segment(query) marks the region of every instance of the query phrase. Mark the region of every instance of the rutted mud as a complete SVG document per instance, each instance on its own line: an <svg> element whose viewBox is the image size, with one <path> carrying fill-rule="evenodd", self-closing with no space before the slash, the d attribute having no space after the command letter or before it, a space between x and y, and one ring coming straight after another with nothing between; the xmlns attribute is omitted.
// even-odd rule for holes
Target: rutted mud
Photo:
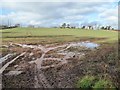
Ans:
<svg viewBox="0 0 120 90"><path fill-rule="evenodd" d="M70 58L74 58L75 57L80 58L86 54L83 52L75 52L69 51L67 50L71 48L72 47L76 48L78 47L82 47L90 49L93 49L99 46L98 44L93 43L86 41L88 42L74 42L61 45L49 47L51 46L49 45L44 46L40 45L29 45L23 44L11 43L10 46L13 47L22 47L20 48L24 49L28 48L36 50L41 51L41 55L38 55L40 56L36 58L36 57L33 59L34 58L29 58L32 59L27 63L31 64L35 64L36 65L35 69L36 75L35 74L34 78L36 82L34 83L34 87L37 88L43 87L46 88L53 88L53 87L46 78L46 77L43 72L43 70L51 68L56 68L68 63L68 59ZM5 69L11 64L16 61L16 60L22 56L25 56L27 52L23 52L23 53L19 55L15 58L7 63L0 69L0 73L2 74ZM9 54L7 55L2 58L1 59L1 63L7 60L9 56L11 56L14 54ZM56 56L55 58L54 55L51 54L50 57L47 57L48 54L49 56L49 52L51 52L54 51L54 53ZM32 57L34 54L35 53L31 51L29 54L30 57ZM61 55L61 57L56 57L60 55ZM15 72L14 70L13 72ZM27 56L26 57L27 59Z"/></svg>
<svg viewBox="0 0 120 90"><path fill-rule="evenodd" d="M0 65L3 61L4 62L16 54L7 54L7 55L1 58L0 59Z"/></svg>
<svg viewBox="0 0 120 90"><path fill-rule="evenodd" d="M23 53L19 55L15 58L3 66L0 70L0 74L2 74L5 69L12 63L20 57L24 55L25 53L24 51Z"/></svg>

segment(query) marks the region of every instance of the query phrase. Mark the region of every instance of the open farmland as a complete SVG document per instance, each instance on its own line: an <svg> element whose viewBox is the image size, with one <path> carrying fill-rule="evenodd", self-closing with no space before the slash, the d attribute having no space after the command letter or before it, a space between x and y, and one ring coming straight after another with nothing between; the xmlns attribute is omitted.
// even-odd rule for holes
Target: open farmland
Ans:
<svg viewBox="0 0 120 90"><path fill-rule="evenodd" d="M100 30L91 30L75 29L68 29L52 28L14 28L16 29L2 30L0 32L2 32L2 36L3 44L8 44L9 42L13 42L28 43L28 44L31 43L40 43L44 42L47 43L62 42L68 41L79 40L87 39L87 40L95 38L100 38L100 40L94 40L97 42L114 42L118 40L118 32L116 31ZM47 42L46 41L47 39Z"/></svg>
<svg viewBox="0 0 120 90"><path fill-rule="evenodd" d="M110 90L119 90L120 86L120 64L119 53L120 49L119 35L120 31L119 22L119 16L120 2L117 0L83 0L63 0L65 1L59 0L37 0L32 1L24 0L1 0L0 7L0 22L0 83L0 89L12 89L16 88L25 89L39 89L37 90L46 89L55 89L56 90L60 88L61 90L65 88L67 89L76 90L82 89L99 90L97 89L103 90L107 89Z"/></svg>

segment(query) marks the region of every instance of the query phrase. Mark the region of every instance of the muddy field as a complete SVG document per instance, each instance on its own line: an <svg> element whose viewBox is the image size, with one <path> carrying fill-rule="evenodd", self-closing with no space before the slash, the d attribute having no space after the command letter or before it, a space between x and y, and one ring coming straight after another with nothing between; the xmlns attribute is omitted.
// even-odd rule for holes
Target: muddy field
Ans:
<svg viewBox="0 0 120 90"><path fill-rule="evenodd" d="M79 79L86 75L91 75L104 79L108 79L113 83L115 87L119 87L120 83L118 79L120 76L119 68L120 70L119 63L117 51L118 50L117 45L118 44L111 44L108 48L108 44L97 44L89 41L85 41L83 42L70 42L59 44L61 43L55 44L50 44L42 45L38 44L34 45L28 44L10 43L7 47L7 45L2 47L7 48L7 51L3 53L2 57L0 61L2 65L0 72L2 75L2 87L5 88L22 88L20 87L29 88L75 88L78 80Z"/></svg>
<svg viewBox="0 0 120 90"><path fill-rule="evenodd" d="M107 80L112 83L112 85L116 88L120 87L120 80L119 82L120 74L120 65L119 67L120 62L118 56L118 33L117 31L93 30L70 29L51 28L17 28L13 29L1 30L0 33L2 33L2 44L0 47L0 56L1 54L0 61L0 73L2 76L2 87L5 88L44 88L77 88L76 84L77 84L79 80L81 80L86 76L92 76L97 78L96 82L97 81L102 80ZM110 86L108 85L104 88L109 88ZM87 85L86 81L84 85Z"/></svg>

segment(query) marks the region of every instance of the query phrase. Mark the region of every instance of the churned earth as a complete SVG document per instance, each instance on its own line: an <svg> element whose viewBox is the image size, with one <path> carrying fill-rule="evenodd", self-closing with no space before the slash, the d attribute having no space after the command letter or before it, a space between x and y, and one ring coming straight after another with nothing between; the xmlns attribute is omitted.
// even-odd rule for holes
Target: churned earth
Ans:
<svg viewBox="0 0 120 90"><path fill-rule="evenodd" d="M4 85L3 87L5 86L6 87L6 85L11 87L11 86L14 86L14 84L17 84L15 80L18 79L17 81L19 81L19 79L18 76L22 75L23 74L23 77L24 77L25 74L25 78L27 77L28 79L27 72L29 73L28 75L30 75L29 69L30 71L31 71L32 74L32 76L29 76L30 79L32 84L33 83L33 80L31 80L33 78L35 80L36 83L33 84L33 86L30 85L31 87L36 87L37 89L38 87L46 87L46 88L55 87L49 80L47 80L48 78L46 78L45 74L48 72L46 70L48 70L48 69L60 68L60 67L63 67L72 62L76 62L76 60L74 60L75 58L79 60L81 58L84 57L85 53L87 49L89 51L97 47L100 45L95 44L88 41L87 42L70 42L70 43L62 44L63 45L51 46L51 45L42 46L42 45L26 45L26 44L17 44L15 43L13 44L13 43L10 43L10 44L8 48L9 48L9 54L5 55L4 57L1 58L1 63L2 63L3 67L0 69L1 72L0 72L1 74L4 73L3 81L4 80L4 78L8 79L7 82L6 82L6 80L5 81L6 83L9 83L9 84L3 84ZM9 78L11 78L12 76L14 76L14 78L16 77L16 79L15 80L11 80ZM71 51L71 48L75 49L80 48L78 49L79 51L75 50L75 51ZM26 85L26 84L22 84L20 85L20 82L18 83L18 85L20 85L21 87L24 87L24 86L21 85ZM21 81L21 83L25 83L23 82L25 80ZM25 79L27 82L30 81ZM52 76L48 74L48 76ZM9 84L13 84L13 85L9 85ZM10 83L11 82L13 81L13 83ZM27 71L25 70L28 69ZM61 73L60 72L58 74ZM8 80L10 80L10 82ZM73 59L73 60L70 60ZM3 82L4 83L4 81Z"/></svg>
<svg viewBox="0 0 120 90"><path fill-rule="evenodd" d="M23 88L21 87L28 88L75 88L78 80L87 75L90 75L95 76L100 79L106 79L111 81L115 87L119 87L120 85L120 80L119 82L120 74L120 68L119 64L120 64L118 52L117 33L118 32L112 31L106 31L76 30L78 29L72 30L67 30L69 29L59 31L54 29L53 30L49 29L46 29L46 31L42 29L30 29L22 28L24 29L19 28L19 29L10 30L6 31L3 31L3 43L0 49L2 48L2 53L0 59L0 73L2 76L2 87L5 88ZM49 35L48 37L46 36L45 38L45 35ZM17 33L15 34L13 36L13 33ZM46 33L44 32L49 32L50 33ZM10 32L11 33L6 33L6 32Z"/></svg>

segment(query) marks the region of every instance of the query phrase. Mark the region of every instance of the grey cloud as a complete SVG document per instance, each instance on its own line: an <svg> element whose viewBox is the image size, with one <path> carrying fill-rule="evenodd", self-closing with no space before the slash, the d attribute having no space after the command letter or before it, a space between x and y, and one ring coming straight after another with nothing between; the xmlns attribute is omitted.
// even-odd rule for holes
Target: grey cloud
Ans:
<svg viewBox="0 0 120 90"><path fill-rule="evenodd" d="M93 14L97 14L99 17L99 14L103 13L104 9L109 10L109 8L112 3L98 2L80 2L48 2L18 2L8 3L4 2L2 6L2 8L10 9L10 10L14 12L13 14L9 13L8 16L12 19L13 23L27 23L29 24L30 22L42 25L46 25L48 26L49 24L53 25L57 25L59 23L66 22L70 22L70 23L74 22L77 23L87 21L88 23L90 19L89 16ZM99 19L100 20L101 16ZM5 17L7 17L6 15Z"/></svg>

